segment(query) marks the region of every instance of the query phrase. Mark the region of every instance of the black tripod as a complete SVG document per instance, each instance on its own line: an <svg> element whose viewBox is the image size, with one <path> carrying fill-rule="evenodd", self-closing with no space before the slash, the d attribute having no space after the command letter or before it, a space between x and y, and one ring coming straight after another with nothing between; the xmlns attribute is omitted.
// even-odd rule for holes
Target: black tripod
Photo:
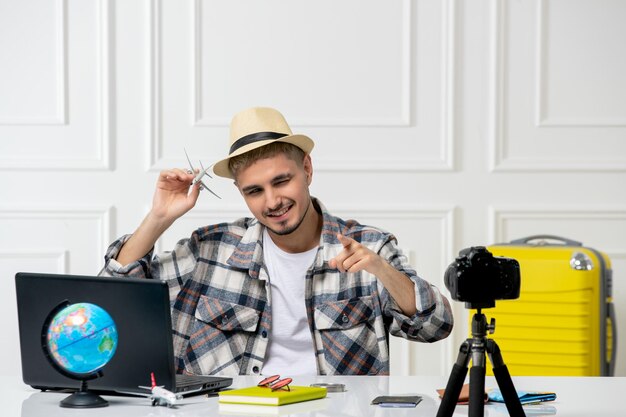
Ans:
<svg viewBox="0 0 626 417"><path fill-rule="evenodd" d="M452 417L468 370L469 359L473 360L470 372L469 417L483 417L484 411L485 375L486 366L485 351L488 354L497 383L504 398L507 409L511 417L525 417L525 415L508 370L504 362L498 346L495 341L486 338L488 330L492 334L495 330L495 319L491 324L487 324L485 315L481 313L481 309L479 306L472 320L472 338L468 338L461 346L457 360L451 372L441 404L438 410L437 417Z"/></svg>

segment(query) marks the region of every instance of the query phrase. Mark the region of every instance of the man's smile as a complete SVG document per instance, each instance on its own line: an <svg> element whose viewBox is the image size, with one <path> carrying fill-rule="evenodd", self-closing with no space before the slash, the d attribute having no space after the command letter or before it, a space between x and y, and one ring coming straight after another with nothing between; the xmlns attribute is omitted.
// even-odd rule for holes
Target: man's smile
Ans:
<svg viewBox="0 0 626 417"><path fill-rule="evenodd" d="M265 215L266 217L279 218L287 214L293 206L293 203L289 203L287 204L280 207L280 208L269 211L266 211Z"/></svg>

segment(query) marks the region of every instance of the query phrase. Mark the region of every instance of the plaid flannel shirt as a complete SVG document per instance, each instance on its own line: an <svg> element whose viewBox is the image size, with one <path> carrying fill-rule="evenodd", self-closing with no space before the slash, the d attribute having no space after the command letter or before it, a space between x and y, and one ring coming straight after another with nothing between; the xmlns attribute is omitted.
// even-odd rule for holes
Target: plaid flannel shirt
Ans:
<svg viewBox="0 0 626 417"><path fill-rule="evenodd" d="M396 244L394 236L378 229L331 216L318 200L313 201L323 216L323 226L315 261L306 273L305 302L309 326L315 348L318 373L322 375L347 374L389 374L389 357L388 334L422 342L432 342L445 338L452 331L453 319L449 302L436 287L417 276ZM263 260L263 227L255 218L243 218L234 222L217 224L197 229L190 238L179 241L173 251L154 256L151 252L138 261L122 267L115 259L130 235L123 236L109 246L101 275L160 279L168 282L171 302L174 349L178 373L239 375L261 373L267 349L269 331L272 324L268 276ZM328 262L342 251L343 247L336 237L337 232L350 237L380 255L414 282L417 313L411 317L404 315L389 293L375 276L367 272L343 273L329 267Z"/></svg>

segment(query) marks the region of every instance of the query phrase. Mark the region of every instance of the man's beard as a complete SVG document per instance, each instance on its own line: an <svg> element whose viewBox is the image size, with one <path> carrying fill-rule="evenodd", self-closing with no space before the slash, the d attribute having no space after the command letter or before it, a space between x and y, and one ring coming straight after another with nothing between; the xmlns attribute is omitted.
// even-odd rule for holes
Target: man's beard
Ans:
<svg viewBox="0 0 626 417"><path fill-rule="evenodd" d="M290 227L280 230L276 230L266 225L267 228L273 233L278 236L283 236L288 235L296 231L304 221L305 218L308 212L311 203L309 199L309 204L307 204L307 207L301 218L298 220L296 224ZM277 209L271 211L276 211L282 209L282 206Z"/></svg>

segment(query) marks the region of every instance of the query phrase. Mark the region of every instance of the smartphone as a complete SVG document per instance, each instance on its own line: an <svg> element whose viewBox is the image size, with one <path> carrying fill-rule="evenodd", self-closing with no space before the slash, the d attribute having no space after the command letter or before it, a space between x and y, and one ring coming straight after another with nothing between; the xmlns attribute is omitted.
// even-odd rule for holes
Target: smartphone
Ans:
<svg viewBox="0 0 626 417"><path fill-rule="evenodd" d="M416 407L417 403L412 403L414 402L408 403L386 403L382 402L384 403L380 403L376 404L380 407L391 408L411 408Z"/></svg>
<svg viewBox="0 0 626 417"><path fill-rule="evenodd" d="M421 396L409 395L398 395L394 396L379 396L372 400L371 405L378 405L382 407L397 408L414 407L421 402L422 398Z"/></svg>

